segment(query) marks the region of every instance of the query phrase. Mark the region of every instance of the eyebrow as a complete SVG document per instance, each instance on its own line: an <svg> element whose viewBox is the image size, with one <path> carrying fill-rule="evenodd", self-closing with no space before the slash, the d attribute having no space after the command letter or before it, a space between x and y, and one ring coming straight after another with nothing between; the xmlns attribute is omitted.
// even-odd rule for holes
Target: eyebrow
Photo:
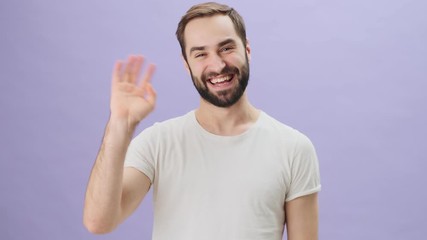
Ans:
<svg viewBox="0 0 427 240"><path fill-rule="evenodd" d="M218 47L221 47L231 43L234 44L235 44L235 40L230 38L228 39L227 39L223 41L218 44Z"/></svg>
<svg viewBox="0 0 427 240"><path fill-rule="evenodd" d="M227 39L226 39L217 44L218 47L221 47L228 44L233 43L234 45L235 41L236 40L229 38ZM197 51L202 51L206 49L206 46L197 46L190 48L189 56L190 55L192 54L192 52Z"/></svg>

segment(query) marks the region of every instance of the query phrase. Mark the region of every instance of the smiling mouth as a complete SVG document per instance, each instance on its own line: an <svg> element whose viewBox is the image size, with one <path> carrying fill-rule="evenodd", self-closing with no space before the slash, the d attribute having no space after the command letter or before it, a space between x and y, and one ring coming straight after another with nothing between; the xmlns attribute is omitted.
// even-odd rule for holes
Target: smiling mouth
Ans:
<svg viewBox="0 0 427 240"><path fill-rule="evenodd" d="M219 84L218 85L223 83L230 82L233 78L234 75L232 74L224 76L219 76L208 79L209 82L213 85Z"/></svg>

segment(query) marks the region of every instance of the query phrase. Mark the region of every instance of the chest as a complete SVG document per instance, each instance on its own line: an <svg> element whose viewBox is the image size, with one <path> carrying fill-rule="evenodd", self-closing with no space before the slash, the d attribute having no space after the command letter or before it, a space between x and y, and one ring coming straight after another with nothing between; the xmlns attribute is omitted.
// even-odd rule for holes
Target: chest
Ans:
<svg viewBox="0 0 427 240"><path fill-rule="evenodd" d="M168 198L175 198L183 196L190 201L205 201L223 203L240 206L244 205L261 206L265 208L282 208L287 189L289 176L288 157L280 146L268 139L248 139L233 141L211 141L201 138L183 138L167 143L160 152L156 167L155 191Z"/></svg>

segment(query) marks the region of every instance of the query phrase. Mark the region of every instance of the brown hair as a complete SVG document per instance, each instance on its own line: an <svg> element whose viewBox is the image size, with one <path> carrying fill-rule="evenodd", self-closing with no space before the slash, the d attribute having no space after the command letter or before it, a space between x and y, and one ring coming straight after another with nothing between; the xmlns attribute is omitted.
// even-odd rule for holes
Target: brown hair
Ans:
<svg viewBox="0 0 427 240"><path fill-rule="evenodd" d="M237 11L230 7L229 6L213 2L204 3L192 6L181 19L179 23L176 31L176 35L178 40L181 47L182 54L185 60L188 60L185 51L185 46L184 33L186 25L192 20L197 18L208 17L216 15L220 15L229 16L233 23L236 31L238 35L241 39L245 47L246 45L246 33L244 21Z"/></svg>

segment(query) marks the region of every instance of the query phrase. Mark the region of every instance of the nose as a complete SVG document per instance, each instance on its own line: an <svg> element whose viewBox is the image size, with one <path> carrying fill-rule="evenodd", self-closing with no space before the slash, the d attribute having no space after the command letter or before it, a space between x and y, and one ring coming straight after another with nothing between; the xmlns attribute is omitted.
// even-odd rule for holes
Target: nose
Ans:
<svg viewBox="0 0 427 240"><path fill-rule="evenodd" d="M209 71L207 72L214 72L219 74L224 68L226 65L226 64L222 58L217 54L211 54L209 57L207 70Z"/></svg>

